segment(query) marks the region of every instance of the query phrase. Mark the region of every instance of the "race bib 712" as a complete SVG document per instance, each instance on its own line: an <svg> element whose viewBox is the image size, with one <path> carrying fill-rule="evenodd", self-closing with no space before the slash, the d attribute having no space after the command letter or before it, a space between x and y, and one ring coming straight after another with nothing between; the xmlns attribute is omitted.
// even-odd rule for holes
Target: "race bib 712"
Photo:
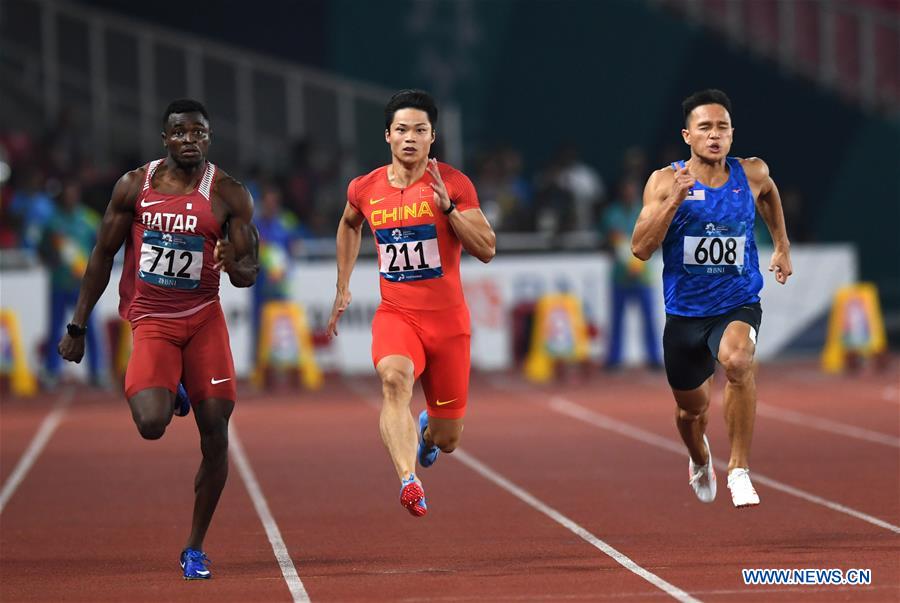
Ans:
<svg viewBox="0 0 900 603"><path fill-rule="evenodd" d="M203 237L178 233L164 233L145 229L142 239L139 278L154 285L179 289L194 289L199 287L203 261Z"/></svg>

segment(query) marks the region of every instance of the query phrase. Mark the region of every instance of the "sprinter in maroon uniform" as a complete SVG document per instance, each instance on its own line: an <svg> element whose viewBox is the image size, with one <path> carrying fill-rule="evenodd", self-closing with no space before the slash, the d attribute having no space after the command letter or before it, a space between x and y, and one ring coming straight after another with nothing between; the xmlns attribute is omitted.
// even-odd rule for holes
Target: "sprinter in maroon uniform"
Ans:
<svg viewBox="0 0 900 603"><path fill-rule="evenodd" d="M202 460L196 479L192 529L180 559L185 580L210 578L202 544L228 474L228 422L236 399L235 375L227 328L218 295L221 270L225 272L236 287L250 287L256 279L258 236L252 223L253 201L245 187L206 160L210 139L209 116L201 103L185 99L172 102L163 114L163 143L169 155L125 174L117 183L104 216L82 285L74 315L58 348L64 359L80 362L84 352L84 335L88 316L108 284L114 256L125 243L125 261L119 288L121 316L132 324L133 349L126 373L125 392L138 430L146 440L160 439L173 415L176 390L181 379L193 404L200 437Z"/></svg>

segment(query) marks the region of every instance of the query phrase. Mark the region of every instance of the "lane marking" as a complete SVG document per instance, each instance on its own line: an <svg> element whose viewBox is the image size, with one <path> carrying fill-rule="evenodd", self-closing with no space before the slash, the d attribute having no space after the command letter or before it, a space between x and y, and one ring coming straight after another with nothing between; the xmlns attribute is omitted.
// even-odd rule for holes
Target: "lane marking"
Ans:
<svg viewBox="0 0 900 603"><path fill-rule="evenodd" d="M546 516L596 548L630 571L658 588L678 601L685 603L701 603L689 594L642 567L625 555L575 522L492 469L469 453L457 447L449 456L461 463L532 508ZM351 390L370 405L380 409L380 405L361 385L349 384Z"/></svg>
<svg viewBox="0 0 900 603"><path fill-rule="evenodd" d="M757 402L757 411L758 415L805 427L817 429L826 432L893 447L900 448L900 438L879 432L867 429L844 424L800 412L780 408ZM721 399L718 404L724 404Z"/></svg>
<svg viewBox="0 0 900 603"><path fill-rule="evenodd" d="M599 413L559 396L554 396L549 401L548 406L555 411L581 421L677 454L683 456L688 455L682 443L653 433ZM900 527L862 512L807 492L753 471L752 480L790 495L853 517L900 535ZM715 461L716 468L727 472L727 464L723 461Z"/></svg>
<svg viewBox="0 0 900 603"><path fill-rule="evenodd" d="M460 449L456 449L450 456L534 509L548 517L593 546L633 573L647 581L677 600L682 602L698 603L699 600L637 564L631 559L555 509L549 506L487 466L476 458Z"/></svg>
<svg viewBox="0 0 900 603"><path fill-rule="evenodd" d="M45 417L16 466L7 479L0 491L0 514L4 510L6 505L22 482L61 422L69 407L74 397L74 389L70 387L63 391L49 414Z"/></svg>
<svg viewBox="0 0 900 603"><path fill-rule="evenodd" d="M308 603L310 599L299 576L285 544L277 524L269 508L268 504L246 454L232 418L229 428L229 450L265 531L285 581L295 603Z"/></svg>

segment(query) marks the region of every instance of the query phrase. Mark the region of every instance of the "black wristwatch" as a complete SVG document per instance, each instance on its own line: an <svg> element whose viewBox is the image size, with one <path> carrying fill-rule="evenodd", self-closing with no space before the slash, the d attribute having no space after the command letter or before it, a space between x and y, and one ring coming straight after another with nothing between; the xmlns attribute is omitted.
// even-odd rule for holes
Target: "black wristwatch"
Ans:
<svg viewBox="0 0 900 603"><path fill-rule="evenodd" d="M85 335L87 331L87 326L78 325L73 323L69 323L66 328L69 335L74 338L81 337Z"/></svg>
<svg viewBox="0 0 900 603"><path fill-rule="evenodd" d="M442 212L446 215L448 215L453 212L456 208L456 204L451 200L449 205L447 209Z"/></svg>

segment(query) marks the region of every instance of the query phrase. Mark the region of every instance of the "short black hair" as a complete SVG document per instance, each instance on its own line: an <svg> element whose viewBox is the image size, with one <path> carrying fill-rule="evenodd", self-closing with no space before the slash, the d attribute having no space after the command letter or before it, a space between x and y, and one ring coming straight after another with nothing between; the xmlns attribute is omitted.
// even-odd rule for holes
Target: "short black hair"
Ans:
<svg viewBox="0 0 900 603"><path fill-rule="evenodd" d="M438 117L438 110L433 97L428 92L418 89L405 89L399 91L392 96L385 108L385 128L389 129L394 117L396 111L406 108L418 109L426 112L433 129L436 125Z"/></svg>
<svg viewBox="0 0 900 603"><path fill-rule="evenodd" d="M165 110L162 123L164 128L168 125L168 119L171 114L198 112L209 122L209 116L203 104L193 99L184 98L172 101Z"/></svg>
<svg viewBox="0 0 900 603"><path fill-rule="evenodd" d="M682 103L684 122L687 125L690 114L696 107L709 104L718 104L724 107L732 117L732 107L730 99L723 91L716 89L707 89L695 93L686 98Z"/></svg>

